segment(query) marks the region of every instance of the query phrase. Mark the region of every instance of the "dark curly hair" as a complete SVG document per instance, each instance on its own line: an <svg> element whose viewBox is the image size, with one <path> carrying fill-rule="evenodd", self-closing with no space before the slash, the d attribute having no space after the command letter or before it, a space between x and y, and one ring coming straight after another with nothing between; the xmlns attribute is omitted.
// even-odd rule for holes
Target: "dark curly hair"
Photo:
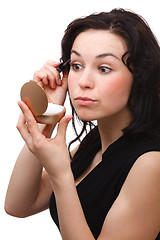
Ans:
<svg viewBox="0 0 160 240"><path fill-rule="evenodd" d="M70 58L70 54L73 43L76 37L81 33L90 29L101 30L106 30L121 37L125 40L128 50L122 57L122 60L134 77L133 84L128 102L128 106L133 115L133 120L130 125L123 129L124 134L126 134L130 137L138 137L146 135L151 135L160 138L160 100L159 96L160 84L160 48L157 40L147 23L142 17L130 11L127 11L123 9L114 9L110 12L103 12L94 14L81 18L75 20L68 25L62 40L62 60L65 61ZM82 130L80 134L78 134L75 127L74 118L73 119L73 125L77 136L76 141L85 132L88 124L92 129L92 123L79 120L82 122ZM76 113L71 102L73 116L76 116Z"/></svg>

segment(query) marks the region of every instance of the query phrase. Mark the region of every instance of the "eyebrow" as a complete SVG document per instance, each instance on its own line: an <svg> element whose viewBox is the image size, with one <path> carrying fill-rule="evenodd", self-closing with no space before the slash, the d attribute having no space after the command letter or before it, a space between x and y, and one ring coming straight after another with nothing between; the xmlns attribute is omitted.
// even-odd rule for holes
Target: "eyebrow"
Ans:
<svg viewBox="0 0 160 240"><path fill-rule="evenodd" d="M97 58L102 58L106 57L111 56L117 59L118 60L120 60L119 57L118 58L115 54L111 53L104 53L103 54L99 54L99 55L95 57Z"/></svg>
<svg viewBox="0 0 160 240"><path fill-rule="evenodd" d="M110 56L115 58L120 61L120 58L115 55L116 54L110 53L103 53L98 55L97 54L96 58L102 58ZM81 54L76 51L77 50L73 50L72 49L71 54L73 53L78 56L81 57Z"/></svg>
<svg viewBox="0 0 160 240"><path fill-rule="evenodd" d="M73 53L78 56L80 57L81 55L75 50L71 50L71 55Z"/></svg>

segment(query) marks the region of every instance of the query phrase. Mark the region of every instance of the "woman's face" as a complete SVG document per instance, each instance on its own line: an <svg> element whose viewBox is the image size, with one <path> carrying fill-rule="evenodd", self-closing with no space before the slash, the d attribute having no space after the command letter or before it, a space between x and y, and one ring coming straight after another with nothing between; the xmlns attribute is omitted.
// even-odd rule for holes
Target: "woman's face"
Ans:
<svg viewBox="0 0 160 240"><path fill-rule="evenodd" d="M71 52L71 66L68 78L68 87L72 103L80 119L87 121L98 120L113 116L121 112L125 109L127 109L127 104L130 93L133 80L133 77L131 73L121 60L123 55L127 50L125 41L119 36L104 30L89 30L79 34L74 41Z"/></svg>

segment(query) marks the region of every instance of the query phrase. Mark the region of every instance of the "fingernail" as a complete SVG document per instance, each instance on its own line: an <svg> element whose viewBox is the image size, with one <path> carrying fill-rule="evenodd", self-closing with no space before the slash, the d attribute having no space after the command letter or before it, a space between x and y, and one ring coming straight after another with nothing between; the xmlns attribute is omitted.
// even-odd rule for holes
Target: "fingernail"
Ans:
<svg viewBox="0 0 160 240"><path fill-rule="evenodd" d="M17 101L18 106L21 107L21 101Z"/></svg>
<svg viewBox="0 0 160 240"><path fill-rule="evenodd" d="M55 81L52 85L52 88L55 89L56 88L56 84Z"/></svg>
<svg viewBox="0 0 160 240"><path fill-rule="evenodd" d="M48 84L48 80L46 79L43 80L44 84L48 85L46 84Z"/></svg>
<svg viewBox="0 0 160 240"><path fill-rule="evenodd" d="M67 122L69 122L72 118L74 116L69 115L67 118Z"/></svg>
<svg viewBox="0 0 160 240"><path fill-rule="evenodd" d="M61 82L61 78L59 78L58 83L58 85L61 85L62 81Z"/></svg>

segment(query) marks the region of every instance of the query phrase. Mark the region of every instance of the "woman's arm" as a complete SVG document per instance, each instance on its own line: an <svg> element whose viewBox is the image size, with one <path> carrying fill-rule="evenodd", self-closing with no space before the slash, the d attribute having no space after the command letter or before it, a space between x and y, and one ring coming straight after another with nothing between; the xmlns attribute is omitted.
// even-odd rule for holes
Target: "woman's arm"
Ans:
<svg viewBox="0 0 160 240"><path fill-rule="evenodd" d="M37 213L48 208L50 198L52 190L49 177L46 171L44 171L42 166L35 156L31 153L26 144L25 144L18 157L11 177L6 196L5 205L5 210L8 214L19 217L26 217L33 214ZM52 126L48 126L42 131L45 135L48 131L48 136L50 135L54 127ZM17 126L19 128L20 123L22 120L22 116L20 116L19 122Z"/></svg>
<svg viewBox="0 0 160 240"><path fill-rule="evenodd" d="M126 179L124 184L118 197L112 206L104 222L100 236L98 239L101 240L105 239L120 240L155 240L157 235L160 231L160 152L148 152L139 157L131 169Z"/></svg>
<svg viewBox="0 0 160 240"><path fill-rule="evenodd" d="M27 145L29 149L39 161L39 162L46 170L50 178L52 188L55 194L59 220L63 239L82 239L87 240L94 239L92 234L87 224L77 193L73 175L71 170L70 163L70 159L65 140L66 131L68 123L71 119L71 116L67 116L63 117L59 124L57 129L57 133L55 137L51 139L46 138L39 130L38 126L32 114L28 108L23 102L18 102L24 115L24 118L27 123L26 128L21 128L20 132ZM74 227L74 232L72 228L72 227Z"/></svg>
<svg viewBox="0 0 160 240"><path fill-rule="evenodd" d="M72 173L68 171L64 176L60 178L55 180L55 179L51 177L51 181L53 185L57 208L58 216L60 227L62 238L64 240L93 240L95 239L92 234L90 229L86 221L82 207L78 196L75 184Z"/></svg>
<svg viewBox="0 0 160 240"><path fill-rule="evenodd" d="M5 204L5 208L6 212L12 215L20 217L25 217L36 213L48 208L50 196L51 196L52 188L50 183L50 179L46 171L43 171L43 167L40 162L29 149L27 145L25 145L18 157L11 177L6 196ZM38 72L37 70L34 74L33 80L37 82L45 91L48 99L48 101L55 102L58 104L63 105L66 96L67 86L67 72L63 73L62 81L59 73L55 68L60 64L49 59ZM48 125L44 127L43 125L37 126L42 135L49 139L51 135L54 128L54 126ZM27 129L26 121L23 115L21 113L17 126L18 130L23 134ZM29 132L26 133L29 135Z"/></svg>

